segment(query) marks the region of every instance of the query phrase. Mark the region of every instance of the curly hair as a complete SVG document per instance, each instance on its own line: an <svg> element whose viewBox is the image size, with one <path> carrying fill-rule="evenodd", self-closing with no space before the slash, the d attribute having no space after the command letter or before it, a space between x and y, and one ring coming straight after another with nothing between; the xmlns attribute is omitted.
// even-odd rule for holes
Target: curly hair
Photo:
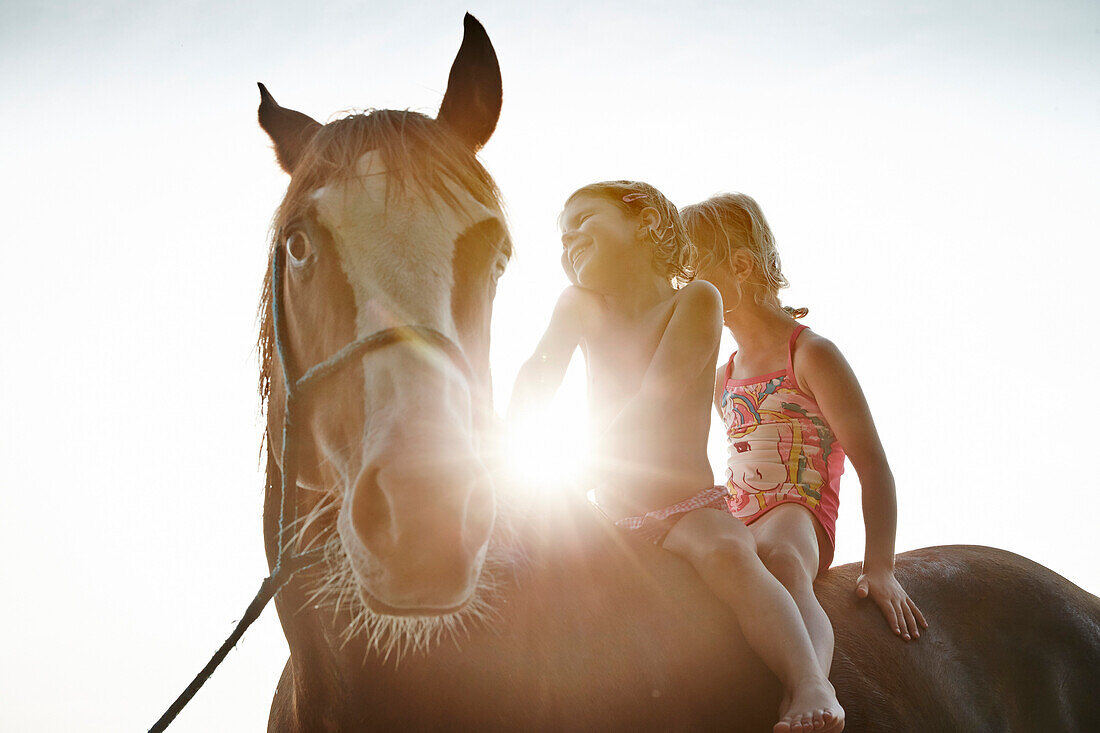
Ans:
<svg viewBox="0 0 1100 733"><path fill-rule="evenodd" d="M686 229L699 251L697 273L731 262L734 251L744 248L751 254L762 281L758 283L778 298L777 291L790 285L782 272L780 259L773 235L761 209L752 197L739 193L726 193L716 195L702 202L684 207L681 213ZM783 306L784 310L794 318L803 318L809 309Z"/></svg>
<svg viewBox="0 0 1100 733"><path fill-rule="evenodd" d="M696 270L697 250L689 237L677 207L652 185L642 182L619 180L593 183L577 189L566 199L565 206L578 196L585 195L599 197L610 201L628 215L638 217L645 208L652 207L657 211L660 219L658 226L650 230L653 249L653 266L655 271L668 280L673 287L679 287L695 278Z"/></svg>

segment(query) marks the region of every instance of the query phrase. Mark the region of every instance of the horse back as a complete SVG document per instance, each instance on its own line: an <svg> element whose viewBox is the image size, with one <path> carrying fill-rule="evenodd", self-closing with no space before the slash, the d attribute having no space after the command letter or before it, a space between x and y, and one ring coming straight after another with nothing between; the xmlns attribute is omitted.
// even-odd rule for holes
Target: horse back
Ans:
<svg viewBox="0 0 1100 733"><path fill-rule="evenodd" d="M847 729L883 731L935 730L1100 731L1100 600L1048 569L1007 551L975 546L949 546L920 549L897 556L897 577L930 622L918 641L903 643L889 631L877 607L853 594L859 567L854 564L832 569L814 587L835 628L836 650L831 677L847 715Z"/></svg>

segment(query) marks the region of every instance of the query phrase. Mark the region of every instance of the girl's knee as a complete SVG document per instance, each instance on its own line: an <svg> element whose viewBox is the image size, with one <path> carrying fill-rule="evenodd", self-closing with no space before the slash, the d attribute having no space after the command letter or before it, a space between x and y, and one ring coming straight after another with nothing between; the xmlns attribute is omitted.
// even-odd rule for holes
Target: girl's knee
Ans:
<svg viewBox="0 0 1100 733"><path fill-rule="evenodd" d="M772 544L760 546L760 556L766 568L786 587L790 589L797 587L812 587L817 562L816 558L807 558L794 547L785 543L780 542Z"/></svg>
<svg viewBox="0 0 1100 733"><path fill-rule="evenodd" d="M737 519L717 511L704 509L693 512L680 521L669 534L664 544L665 548L685 558L700 571L715 569L720 565L736 567L749 562L759 563L755 539L746 527Z"/></svg>
<svg viewBox="0 0 1100 733"><path fill-rule="evenodd" d="M755 542L750 534L733 532L715 537L693 562L699 570L707 570L736 575L747 569L758 569L761 565Z"/></svg>

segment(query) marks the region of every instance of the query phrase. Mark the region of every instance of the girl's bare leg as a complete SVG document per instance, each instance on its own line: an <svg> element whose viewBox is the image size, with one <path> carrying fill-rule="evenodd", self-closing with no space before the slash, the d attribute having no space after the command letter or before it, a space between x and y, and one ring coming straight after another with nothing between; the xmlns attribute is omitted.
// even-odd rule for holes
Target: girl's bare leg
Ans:
<svg viewBox="0 0 1100 733"><path fill-rule="evenodd" d="M834 646L834 635L831 623L813 591L813 583L818 573L820 559L818 525L812 514L802 506L794 504L784 504L773 509L748 527L756 542L758 552L765 566L790 593L802 617L821 668L826 675L830 672Z"/></svg>
<svg viewBox="0 0 1100 733"><path fill-rule="evenodd" d="M749 644L780 679L787 693L775 732L840 731L843 727L844 713L836 698L834 690L820 667L801 615L790 595L761 562L752 534L739 520L724 512L713 509L700 509L689 513L678 521L665 540L664 547L688 560L715 594L733 610Z"/></svg>

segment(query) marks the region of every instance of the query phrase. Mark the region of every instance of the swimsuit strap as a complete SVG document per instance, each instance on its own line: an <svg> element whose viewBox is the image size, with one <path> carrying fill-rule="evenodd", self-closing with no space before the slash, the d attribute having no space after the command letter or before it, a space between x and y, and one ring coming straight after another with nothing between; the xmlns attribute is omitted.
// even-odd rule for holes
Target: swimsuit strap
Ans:
<svg viewBox="0 0 1100 733"><path fill-rule="evenodd" d="M793 366L793 351L796 340L803 331L808 329L808 326L799 323L791 334L788 345L787 373L796 389L801 391L801 387L798 385Z"/></svg>
<svg viewBox="0 0 1100 733"><path fill-rule="evenodd" d="M809 327L803 324L798 324L792 333L789 340L788 347L787 372L795 386L800 389L797 384L793 368L793 350L795 342L802 331L807 330ZM731 380L732 375L732 370L734 359L738 352L734 351L728 360L725 372L725 381Z"/></svg>

